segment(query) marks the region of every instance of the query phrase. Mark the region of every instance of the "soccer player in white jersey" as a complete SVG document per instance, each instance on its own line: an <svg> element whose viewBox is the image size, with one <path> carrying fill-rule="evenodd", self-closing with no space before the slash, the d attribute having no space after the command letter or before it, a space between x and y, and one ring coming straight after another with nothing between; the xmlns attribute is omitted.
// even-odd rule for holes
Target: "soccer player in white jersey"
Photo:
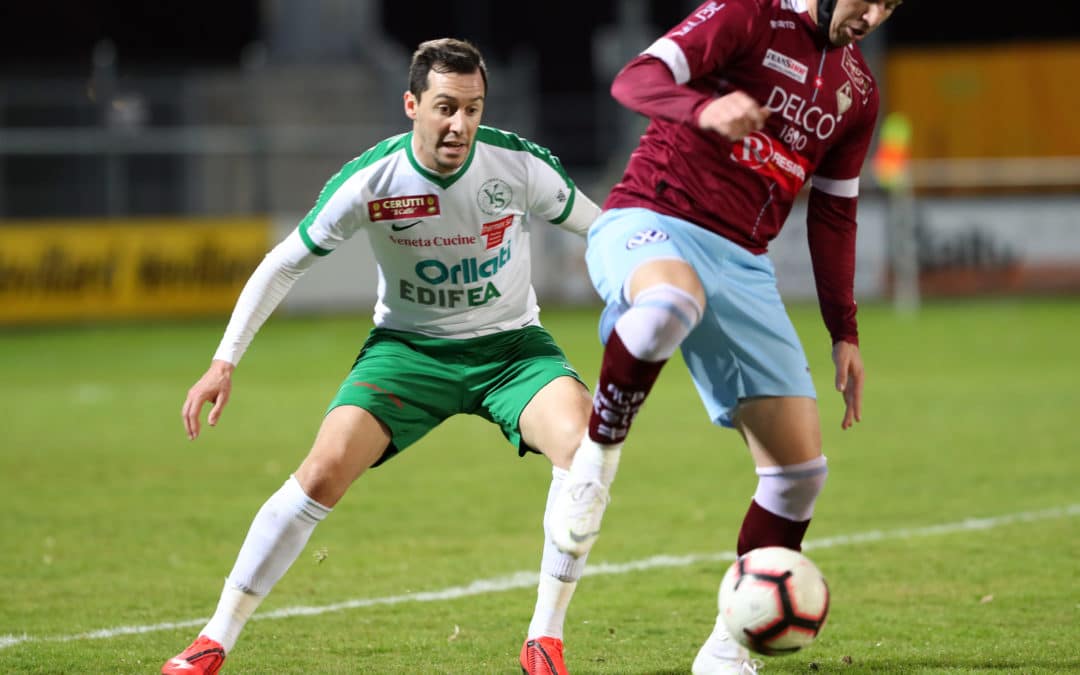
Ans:
<svg viewBox="0 0 1080 675"><path fill-rule="evenodd" d="M548 506L559 491L586 424L591 403L587 389L539 320L535 294L531 284L527 224L545 221L584 236L600 209L577 189L552 153L515 135L480 125L487 88L486 69L479 51L467 42L444 38L422 43L413 55L403 109L413 122L412 131L383 141L349 163L329 181L310 213L258 266L242 292L209 369L189 391L181 412L189 439L199 436L202 405L212 403L207 422L216 425L230 396L232 372L261 325L304 271L358 232L366 233L378 262L378 294L373 329L329 407L309 454L257 513L222 592L216 611L193 644L163 665L163 674L216 674L253 611L299 555L314 530L362 473L400 453L452 414L471 413L496 423L519 454L542 452L553 464ZM525 673L565 673L562 638L565 614L585 560L557 550L546 535L547 512L537 602L519 659Z"/></svg>
<svg viewBox="0 0 1080 675"><path fill-rule="evenodd" d="M785 222L797 194L809 183L807 227L819 302L832 345L836 387L847 404L841 424L845 430L860 420L864 370L859 350L853 290L858 179L879 112L877 86L856 44L890 16L901 0L730 0L706 2L625 66L612 82L613 97L651 121L589 234L586 260L594 285L607 304L600 323L605 346L588 429L548 523L559 549L584 555L596 538L625 437L665 362L680 348L711 421L739 430L757 467L758 485L737 537L738 554L767 545L799 550L827 472L814 387L803 348L784 307L766 249ZM720 619L693 663L693 673L744 673L756 668L745 649L732 642Z"/></svg>

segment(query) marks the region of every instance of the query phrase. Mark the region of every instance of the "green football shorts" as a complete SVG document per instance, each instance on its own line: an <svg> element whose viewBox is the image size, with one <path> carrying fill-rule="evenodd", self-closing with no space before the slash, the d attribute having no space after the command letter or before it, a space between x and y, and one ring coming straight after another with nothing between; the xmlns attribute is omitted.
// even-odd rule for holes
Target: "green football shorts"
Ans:
<svg viewBox="0 0 1080 675"><path fill-rule="evenodd" d="M434 338L414 333L374 328L326 412L342 405L354 405L368 410L391 430L391 444L374 466L381 464L414 443L447 418L461 413L478 415L499 425L503 434L522 456L528 452L538 452L522 442L518 422L521 412L540 389L559 376L571 376L584 384L550 334L543 327L532 326L481 337L457 340Z"/></svg>

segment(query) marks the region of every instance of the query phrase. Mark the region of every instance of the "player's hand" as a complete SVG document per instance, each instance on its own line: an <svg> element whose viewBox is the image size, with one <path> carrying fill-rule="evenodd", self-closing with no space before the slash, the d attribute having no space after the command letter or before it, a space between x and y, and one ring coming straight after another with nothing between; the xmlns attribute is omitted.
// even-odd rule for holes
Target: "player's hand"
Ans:
<svg viewBox="0 0 1080 675"><path fill-rule="evenodd" d="M720 134L732 141L740 141L748 135L763 128L770 113L768 109L761 106L752 97L741 91L735 91L717 98L704 107L699 115L698 124L703 129L710 130Z"/></svg>
<svg viewBox="0 0 1080 675"><path fill-rule="evenodd" d="M220 360L214 360L207 371L189 390L182 409L182 417L189 440L197 438L200 432L200 415L204 403L212 402L213 406L206 421L212 426L216 425L230 396L232 384L232 374L235 368L233 364Z"/></svg>
<svg viewBox="0 0 1080 675"><path fill-rule="evenodd" d="M848 429L856 422L861 421L862 398L864 379L864 369L858 345L843 341L839 341L833 346L832 357L835 367L835 387L843 396L845 403L845 411L842 423L842 429Z"/></svg>

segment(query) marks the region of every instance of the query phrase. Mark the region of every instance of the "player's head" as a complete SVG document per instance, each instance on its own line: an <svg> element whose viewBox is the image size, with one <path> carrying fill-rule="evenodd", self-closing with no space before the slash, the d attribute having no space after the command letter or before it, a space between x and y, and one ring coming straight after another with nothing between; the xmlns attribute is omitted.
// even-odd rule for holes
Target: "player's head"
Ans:
<svg viewBox="0 0 1080 675"><path fill-rule="evenodd" d="M831 43L837 46L844 46L864 38L883 23L904 0L811 0L810 5L814 8L819 29L826 35Z"/></svg>
<svg viewBox="0 0 1080 675"><path fill-rule="evenodd" d="M486 66L478 49L467 41L446 38L422 42L413 55L409 73L409 89L404 95L405 113L413 122L413 149L422 164L441 173L449 173L459 169L468 157L481 119L487 87Z"/></svg>

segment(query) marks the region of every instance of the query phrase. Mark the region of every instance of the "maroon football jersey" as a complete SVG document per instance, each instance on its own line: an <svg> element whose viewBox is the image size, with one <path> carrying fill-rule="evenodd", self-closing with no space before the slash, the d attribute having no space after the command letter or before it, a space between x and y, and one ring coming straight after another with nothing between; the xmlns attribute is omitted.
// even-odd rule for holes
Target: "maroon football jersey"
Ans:
<svg viewBox="0 0 1080 675"><path fill-rule="evenodd" d="M654 116L622 179L605 202L605 208L644 205L690 220L760 254L778 233L799 191L813 174L825 179L826 191L845 198L857 196L857 182L877 117L878 100L875 83L856 45L838 48L829 45L805 11L803 0L731 0L709 2L643 52L664 62L677 82L710 99L740 89L772 111L764 129L734 144L715 133L698 129L696 119L670 119Z"/></svg>
<svg viewBox="0 0 1080 675"><path fill-rule="evenodd" d="M805 0L729 0L707 2L647 49L618 75L611 90L622 103L652 119L624 174L604 204L605 208L641 206L689 220L757 253L763 253L783 225L799 192L809 179L815 189L807 218L822 310L834 339L855 339L853 290L855 211L859 177L877 117L878 97L875 82L857 46L835 47L822 35L805 9ZM697 126L697 115L709 101L739 89L772 111L763 129L736 143ZM671 72L655 77L660 62ZM823 234L815 247L815 232Z"/></svg>

